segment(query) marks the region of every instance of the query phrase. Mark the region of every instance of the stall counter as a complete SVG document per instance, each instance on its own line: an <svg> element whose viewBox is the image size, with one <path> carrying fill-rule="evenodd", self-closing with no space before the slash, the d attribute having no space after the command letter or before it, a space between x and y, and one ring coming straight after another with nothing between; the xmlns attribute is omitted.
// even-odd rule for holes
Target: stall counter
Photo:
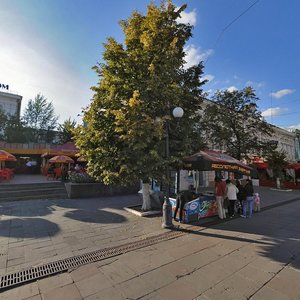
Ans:
<svg viewBox="0 0 300 300"><path fill-rule="evenodd" d="M186 223L197 221L200 219L217 215L217 203L214 195L210 193L207 193L202 195L195 199L185 204L185 205L183 213L183 221ZM172 206L172 215L174 218L174 214L176 207L176 199L170 197L170 201ZM179 210L178 208L177 217L179 217Z"/></svg>

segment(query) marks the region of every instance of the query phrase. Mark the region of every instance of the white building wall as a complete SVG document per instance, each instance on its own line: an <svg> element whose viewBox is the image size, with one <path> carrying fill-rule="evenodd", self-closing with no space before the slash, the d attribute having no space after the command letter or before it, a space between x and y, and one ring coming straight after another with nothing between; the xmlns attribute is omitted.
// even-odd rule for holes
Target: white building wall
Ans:
<svg viewBox="0 0 300 300"><path fill-rule="evenodd" d="M0 91L0 108L6 113L10 115L15 115L20 116L20 113L22 96L14 94L4 92Z"/></svg>

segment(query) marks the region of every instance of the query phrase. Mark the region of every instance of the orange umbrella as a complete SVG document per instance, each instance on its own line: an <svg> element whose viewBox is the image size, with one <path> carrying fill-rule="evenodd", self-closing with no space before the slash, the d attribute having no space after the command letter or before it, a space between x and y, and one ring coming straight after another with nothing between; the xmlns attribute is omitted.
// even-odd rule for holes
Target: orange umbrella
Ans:
<svg viewBox="0 0 300 300"><path fill-rule="evenodd" d="M15 161L17 160L15 156L11 154L4 150L0 150L0 161Z"/></svg>
<svg viewBox="0 0 300 300"><path fill-rule="evenodd" d="M74 160L68 156L62 155L60 156L55 156L50 159L49 160L50 163L74 163Z"/></svg>

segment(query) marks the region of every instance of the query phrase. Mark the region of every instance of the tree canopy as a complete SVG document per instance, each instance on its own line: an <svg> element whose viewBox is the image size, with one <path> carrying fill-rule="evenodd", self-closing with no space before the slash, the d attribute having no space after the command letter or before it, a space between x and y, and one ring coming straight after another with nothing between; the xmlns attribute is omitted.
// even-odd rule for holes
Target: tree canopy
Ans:
<svg viewBox="0 0 300 300"><path fill-rule="evenodd" d="M89 161L88 169L92 176L99 178L106 183L119 183L124 184L131 183L139 179L147 180L151 177L159 179L163 177L166 164L173 164L174 167L180 165L182 156L189 154L200 147L201 142L197 134L200 117L198 113L201 105L202 92L201 87L204 82L200 79L203 72L203 67L201 63L189 68L185 68L185 57L184 46L192 34L192 27L178 22L179 15L187 7L176 8L171 1L163 2L159 8L152 3L148 7L146 15L134 11L128 19L120 22L125 37L124 44L119 43L111 36L104 45L103 63L98 63L94 68L99 77L99 84L92 88L94 94L91 104L84 110L84 125L77 128L75 137L77 146ZM168 126L170 130L170 158L167 162L165 155L165 131ZM171 115L172 109L179 106L185 110L183 117L178 123Z"/></svg>
<svg viewBox="0 0 300 300"><path fill-rule="evenodd" d="M273 131L270 125L264 121L261 114L257 109L256 103L258 100L254 91L251 87L247 87L241 90L229 91L217 91L213 97L213 103L207 106L203 114L202 126L207 137L213 145L219 145L220 148L225 148L229 154L239 160L244 158L248 159L251 154L261 154L270 149L273 149L272 144L265 138L271 135Z"/></svg>
<svg viewBox="0 0 300 300"><path fill-rule="evenodd" d="M75 120L71 120L71 118L66 119L63 123L58 125L58 133L59 143L62 144L72 141L72 140L74 136L74 131L76 126L76 122Z"/></svg>
<svg viewBox="0 0 300 300"><path fill-rule="evenodd" d="M53 138L54 132L53 132L57 125L58 116L56 116L52 102L48 102L47 98L38 93L34 100L30 99L25 110L23 115L23 119L25 126L31 128L31 135L30 140L33 142L51 142Z"/></svg>
<svg viewBox="0 0 300 300"><path fill-rule="evenodd" d="M282 179L283 175L283 169L287 167L288 163L287 157L285 152L282 150L272 150L274 151L270 151L266 158L267 158L268 164L269 164L269 168L273 170L273 175L275 178L279 178Z"/></svg>

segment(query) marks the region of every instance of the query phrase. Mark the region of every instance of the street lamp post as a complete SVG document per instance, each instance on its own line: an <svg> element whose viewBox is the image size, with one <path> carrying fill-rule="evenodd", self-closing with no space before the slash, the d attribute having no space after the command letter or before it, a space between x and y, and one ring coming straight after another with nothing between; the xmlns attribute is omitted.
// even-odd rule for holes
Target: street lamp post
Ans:
<svg viewBox="0 0 300 300"><path fill-rule="evenodd" d="M165 200L163 206L163 222L162 227L165 228L171 228L173 227L172 218L172 206L169 199L170 193L170 171L169 164L167 164L166 171L166 180L167 182ZM168 161L169 157L169 125L167 122L166 127L166 158ZM172 113L174 117L174 118L178 119L182 117L184 112L182 108L180 107L175 107Z"/></svg>

